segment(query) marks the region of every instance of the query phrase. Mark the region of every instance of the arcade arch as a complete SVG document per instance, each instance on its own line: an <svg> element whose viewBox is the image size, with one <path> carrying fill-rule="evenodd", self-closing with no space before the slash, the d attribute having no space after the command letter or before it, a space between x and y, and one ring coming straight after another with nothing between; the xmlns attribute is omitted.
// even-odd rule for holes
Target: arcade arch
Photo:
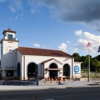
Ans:
<svg viewBox="0 0 100 100"><path fill-rule="evenodd" d="M65 64L63 67L63 76L66 76L66 78L70 78L70 68L69 64Z"/></svg>
<svg viewBox="0 0 100 100"><path fill-rule="evenodd" d="M20 68L21 70L20 66L20 62L18 62L17 67L17 76L20 77L20 72L21 74L20 70L21 72Z"/></svg>
<svg viewBox="0 0 100 100"><path fill-rule="evenodd" d="M38 66L34 63L29 63L27 69L27 75L29 78L33 77L37 77L38 71Z"/></svg>

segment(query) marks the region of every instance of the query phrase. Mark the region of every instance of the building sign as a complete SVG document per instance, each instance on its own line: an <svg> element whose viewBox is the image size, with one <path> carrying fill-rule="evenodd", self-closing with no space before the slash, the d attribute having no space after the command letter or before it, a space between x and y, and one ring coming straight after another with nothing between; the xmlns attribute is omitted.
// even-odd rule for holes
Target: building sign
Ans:
<svg viewBox="0 0 100 100"><path fill-rule="evenodd" d="M79 74L79 66L75 66L74 69L75 74Z"/></svg>

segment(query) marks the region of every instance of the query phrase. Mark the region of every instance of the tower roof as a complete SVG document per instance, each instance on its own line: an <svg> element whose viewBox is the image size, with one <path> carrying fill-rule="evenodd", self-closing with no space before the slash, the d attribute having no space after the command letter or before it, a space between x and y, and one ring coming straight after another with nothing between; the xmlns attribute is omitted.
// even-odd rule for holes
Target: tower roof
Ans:
<svg viewBox="0 0 100 100"><path fill-rule="evenodd" d="M9 28L6 30L4 30L2 34L6 33L4 32L16 33L16 31L14 31Z"/></svg>

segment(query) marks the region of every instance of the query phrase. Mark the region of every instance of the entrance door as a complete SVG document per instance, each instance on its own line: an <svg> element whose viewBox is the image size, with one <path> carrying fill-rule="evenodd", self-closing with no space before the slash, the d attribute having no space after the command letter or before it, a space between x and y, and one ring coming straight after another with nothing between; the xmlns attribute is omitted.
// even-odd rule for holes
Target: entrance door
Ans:
<svg viewBox="0 0 100 100"><path fill-rule="evenodd" d="M53 78L53 79L58 77L58 71L57 70L53 70L53 67L54 68L58 68L56 64L54 63L52 63L49 68L52 68L52 70L49 71L49 77L52 78Z"/></svg>

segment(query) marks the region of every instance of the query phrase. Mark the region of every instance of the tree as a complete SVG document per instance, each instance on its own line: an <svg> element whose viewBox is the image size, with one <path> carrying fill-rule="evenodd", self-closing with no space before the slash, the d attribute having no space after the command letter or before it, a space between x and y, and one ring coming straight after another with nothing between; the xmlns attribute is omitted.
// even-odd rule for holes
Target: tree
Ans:
<svg viewBox="0 0 100 100"><path fill-rule="evenodd" d="M75 61L81 61L81 57L80 57L79 53L75 53L71 56L73 56Z"/></svg>
<svg viewBox="0 0 100 100"><path fill-rule="evenodd" d="M87 69L88 68L89 56L87 55L84 59L82 66L83 68Z"/></svg>
<svg viewBox="0 0 100 100"><path fill-rule="evenodd" d="M98 71L99 71L100 66L100 62L95 58L93 58L91 62L91 66L92 70L97 72Z"/></svg>
<svg viewBox="0 0 100 100"><path fill-rule="evenodd" d="M77 61L82 62L81 67L83 69L87 69L88 67L89 59L89 55L84 56L80 56L79 53L73 53L74 60ZM100 72L100 55L97 56L93 58L92 57L90 54L90 67L91 71L96 71L96 70Z"/></svg>
<svg viewBox="0 0 100 100"><path fill-rule="evenodd" d="M97 59L99 62L100 60L100 55L99 55L93 58Z"/></svg>

